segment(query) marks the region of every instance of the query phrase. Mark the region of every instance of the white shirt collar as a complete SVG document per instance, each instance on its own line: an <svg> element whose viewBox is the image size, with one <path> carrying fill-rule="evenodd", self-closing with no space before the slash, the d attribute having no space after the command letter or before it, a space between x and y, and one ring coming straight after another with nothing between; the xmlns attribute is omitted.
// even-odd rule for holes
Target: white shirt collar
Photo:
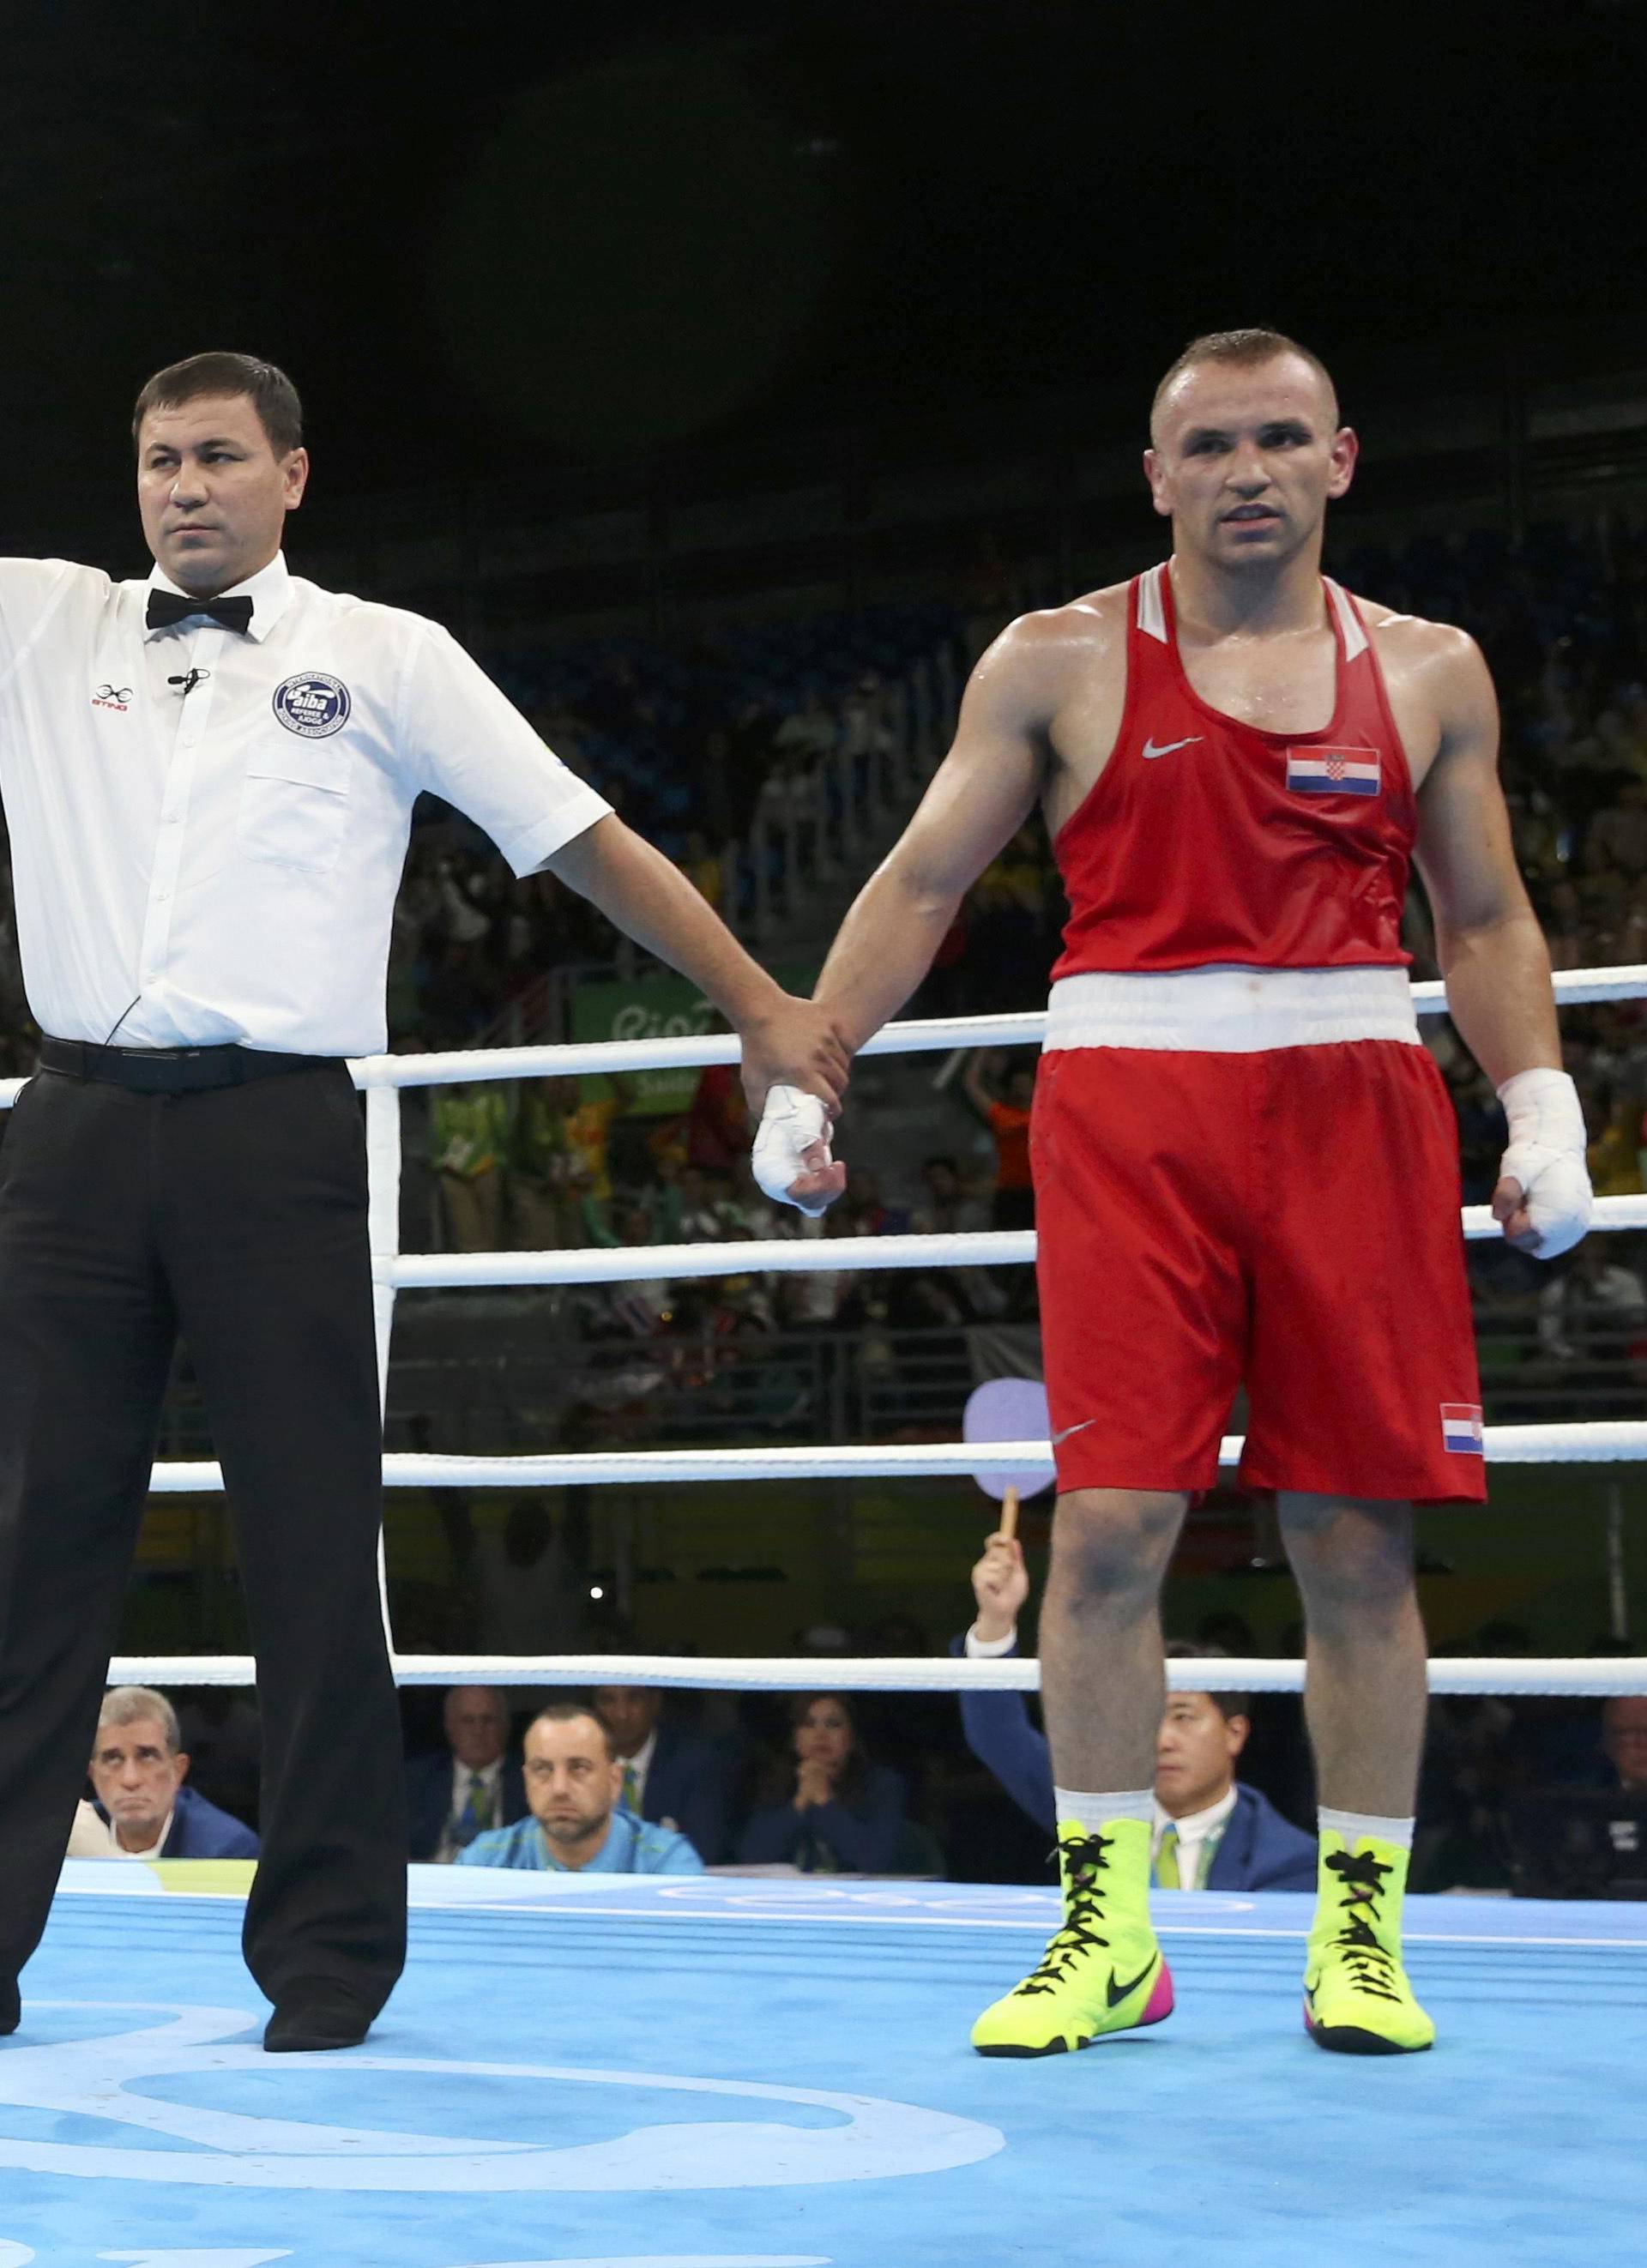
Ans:
<svg viewBox="0 0 1647 2268"><path fill-rule="evenodd" d="M226 597L247 596L253 600L253 616L246 636L261 644L273 630L290 601L292 579L281 551L254 575L217 595ZM146 585L180 597L190 597L155 563ZM162 634L157 630L145 630L145 637Z"/></svg>
<svg viewBox="0 0 1647 2268"><path fill-rule="evenodd" d="M1173 1819L1157 1801L1156 1808L1158 1837L1169 1826L1175 1829L1180 1842L1202 1839L1226 1821L1236 1806L1237 1792L1233 1783L1222 1798L1204 1809Z"/></svg>
<svg viewBox="0 0 1647 2268"><path fill-rule="evenodd" d="M643 1783L654 1756L658 1742L658 1728L655 1727L641 1747L625 1760L626 1768L633 1771L638 1780Z"/></svg>

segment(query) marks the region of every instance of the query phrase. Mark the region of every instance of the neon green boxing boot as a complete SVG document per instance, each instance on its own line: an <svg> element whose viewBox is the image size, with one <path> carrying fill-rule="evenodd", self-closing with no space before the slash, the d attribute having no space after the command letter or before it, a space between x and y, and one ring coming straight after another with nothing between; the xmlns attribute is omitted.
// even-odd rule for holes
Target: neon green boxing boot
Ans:
<svg viewBox="0 0 1647 2268"><path fill-rule="evenodd" d="M1415 2052L1432 2046L1436 2026L1415 1998L1401 1961L1401 1921L1410 1853L1398 1846L1365 1836L1351 1852L1341 1835L1327 1830L1320 1837L1318 1904L1306 1956L1304 2007L1305 2028L1319 2046L1336 2052L1371 2055Z"/></svg>
<svg viewBox="0 0 1647 2268"><path fill-rule="evenodd" d="M1015 1989L984 2011L972 2029L972 2043L982 2055L1033 2058L1085 2047L1103 2035L1158 2022L1173 2011L1174 1991L1151 1921L1148 1904L1151 1830L1144 1821L1120 1818L1092 1832L1073 1821L1059 1824L1059 1850L1066 1918L1039 1966Z"/></svg>

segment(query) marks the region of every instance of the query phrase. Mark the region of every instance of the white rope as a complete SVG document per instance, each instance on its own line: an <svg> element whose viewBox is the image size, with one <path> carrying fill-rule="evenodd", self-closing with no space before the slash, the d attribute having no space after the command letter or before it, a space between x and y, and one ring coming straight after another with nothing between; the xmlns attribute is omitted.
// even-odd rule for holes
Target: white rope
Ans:
<svg viewBox="0 0 1647 2268"><path fill-rule="evenodd" d="M637 1041L571 1043L520 1049L415 1055L381 1055L359 1060L350 1066L357 1085L405 1086L548 1076L583 1075L728 1064L739 1061L739 1042L734 1034L663 1036ZM861 1051L867 1056L982 1047L1040 1046L1045 1032L1045 1011L1005 1014L957 1016L890 1023L871 1037ZM1558 972L1553 980L1556 1002L1562 1006L1647 996L1647 963L1597 969ZM1412 985L1413 1005L1419 1016L1445 1013L1445 985L1437 980Z"/></svg>
<svg viewBox="0 0 1647 2268"><path fill-rule="evenodd" d="M435 1054L379 1055L350 1061L350 1071L357 1087L422 1086L549 1076L585 1075L727 1064L739 1061L739 1047L735 1034L667 1035L639 1041L568 1043L510 1049L474 1049ZM957 1048L1040 1046L1045 1034L1045 1011L916 1020L886 1025L869 1040L860 1052L873 1055L953 1050ZM1647 997L1647 963L1555 973L1555 999L1562 1007ZM1411 985L1414 1008L1420 1016L1445 1013L1445 984L1432 979ZM0 1108L11 1108L26 1080L0 1080Z"/></svg>
<svg viewBox="0 0 1647 2268"><path fill-rule="evenodd" d="M954 1657L753 1659L604 1654L516 1656L481 1655L398 1655L393 1664L396 1681L405 1686L485 1685L518 1687L636 1684L678 1690L772 1691L1036 1691L1040 1686L1040 1664L1033 1657L970 1660ZM1445 1658L1429 1663L1430 1691L1438 1695L1532 1695L1597 1697L1647 1692L1647 1658ZM252 1656L125 1657L110 1661L108 1683L151 1686L251 1686L257 1681ZM1305 1665L1295 1659L1171 1660L1165 1666L1170 1690L1208 1691L1210 1673L1224 1676L1226 1691L1300 1692Z"/></svg>
<svg viewBox="0 0 1647 2268"><path fill-rule="evenodd" d="M1030 1263L1035 1258L1036 1239L1031 1230L871 1237L788 1238L633 1247L468 1254L405 1255L394 1265L396 1288L556 1285L668 1280L774 1273L865 1272L878 1270ZM1647 1226L1647 1198L1643 1198L1640 1202Z"/></svg>
<svg viewBox="0 0 1647 2268"><path fill-rule="evenodd" d="M872 1272L886 1270L1033 1264L1037 1253L1033 1231L992 1231L948 1233L727 1241L724 1242L487 1253L405 1255L391 1264L390 1279L396 1289L518 1286L687 1279L763 1274ZM1647 1195L1603 1198L1596 1202L1592 1232L1647 1229ZM1465 1238L1482 1241L1501 1233L1489 1206L1462 1209Z"/></svg>
<svg viewBox="0 0 1647 2268"><path fill-rule="evenodd" d="M1016 1473L1053 1464L1049 1442L1026 1440L992 1443L964 1442L614 1452L483 1456L386 1454L382 1469L386 1487L422 1489L439 1486L518 1488L767 1480L977 1476L982 1472ZM1647 1457L1647 1420L1489 1426L1484 1435L1489 1462L1519 1464L1631 1461ZM154 1493L210 1493L223 1488L220 1468L214 1461L155 1463L150 1484ZM1244 1447L1241 1436L1222 1440L1218 1463L1235 1466Z"/></svg>

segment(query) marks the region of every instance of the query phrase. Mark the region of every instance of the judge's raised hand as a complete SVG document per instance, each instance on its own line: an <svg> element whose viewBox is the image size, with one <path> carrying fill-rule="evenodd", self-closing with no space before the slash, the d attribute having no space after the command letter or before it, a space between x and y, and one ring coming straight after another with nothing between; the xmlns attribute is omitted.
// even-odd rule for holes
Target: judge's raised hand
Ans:
<svg viewBox="0 0 1647 2268"><path fill-rule="evenodd" d="M971 1571L971 1581L978 1610L974 1628L978 1638L989 1644L1011 1636L1029 1592L1029 1580L1019 1541L996 1534L988 1538L982 1555Z"/></svg>

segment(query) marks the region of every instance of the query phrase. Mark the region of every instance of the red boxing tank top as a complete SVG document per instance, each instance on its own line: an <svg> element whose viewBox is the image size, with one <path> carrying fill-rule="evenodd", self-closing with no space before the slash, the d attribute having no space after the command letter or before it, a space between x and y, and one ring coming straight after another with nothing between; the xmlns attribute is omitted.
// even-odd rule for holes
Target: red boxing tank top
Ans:
<svg viewBox="0 0 1647 2268"><path fill-rule="evenodd" d="M1320 733L1281 734L1240 722L1206 704L1192 688L1179 656L1170 573L1163 563L1130 585L1125 710L1113 755L1091 792L1058 833L1053 846L1071 908L1055 979L1086 971L1162 971L1216 964L1298 968L1408 965L1399 932L1417 820L1411 777L1373 646L1353 597L1324 578L1336 644L1336 696L1333 719Z"/></svg>

